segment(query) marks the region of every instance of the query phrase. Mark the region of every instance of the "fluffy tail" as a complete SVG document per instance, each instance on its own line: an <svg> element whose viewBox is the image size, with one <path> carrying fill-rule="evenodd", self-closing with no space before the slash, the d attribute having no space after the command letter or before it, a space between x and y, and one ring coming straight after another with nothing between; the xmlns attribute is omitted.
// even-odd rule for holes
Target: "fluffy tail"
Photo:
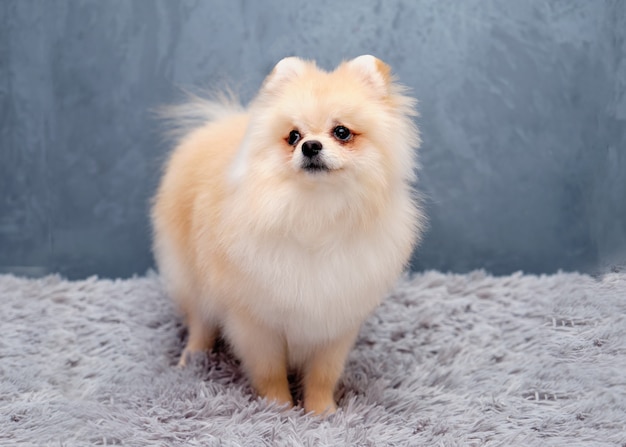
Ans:
<svg viewBox="0 0 626 447"><path fill-rule="evenodd" d="M185 92L187 100L179 104L162 107L157 110L157 115L168 124L168 128L167 135L174 139L178 139L192 130L212 121L216 121L231 115L241 113L245 111L238 98L230 91L214 93L208 97L202 97L189 92Z"/></svg>

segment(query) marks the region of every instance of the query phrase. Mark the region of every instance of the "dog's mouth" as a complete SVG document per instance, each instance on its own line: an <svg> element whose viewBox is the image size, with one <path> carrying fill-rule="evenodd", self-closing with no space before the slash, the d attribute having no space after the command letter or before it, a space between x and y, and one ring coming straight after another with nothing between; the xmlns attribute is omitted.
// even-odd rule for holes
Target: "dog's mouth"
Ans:
<svg viewBox="0 0 626 447"><path fill-rule="evenodd" d="M322 161L318 159L308 159L303 161L301 167L305 172L314 173L329 172L331 169Z"/></svg>

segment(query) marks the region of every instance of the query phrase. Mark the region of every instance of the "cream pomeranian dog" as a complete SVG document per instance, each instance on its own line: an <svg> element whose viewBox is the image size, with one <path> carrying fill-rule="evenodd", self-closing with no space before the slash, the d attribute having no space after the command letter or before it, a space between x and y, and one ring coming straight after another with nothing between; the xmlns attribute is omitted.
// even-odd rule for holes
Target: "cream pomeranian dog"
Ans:
<svg viewBox="0 0 626 447"><path fill-rule="evenodd" d="M327 415L337 410L333 394L361 324L377 306L404 269L424 224L412 187L419 136L413 121L415 101L403 94L404 89L394 82L388 66L369 54L343 63L330 73L317 68L314 62L291 57L281 60L266 79L259 93L247 109L220 102L205 101L195 109L206 117L202 125L186 133L169 159L153 205L154 252L166 289L180 307L188 328L188 340L179 364L184 366L190 353L211 349L220 331L238 358L259 396L292 406L287 372L294 370L301 373L305 411Z"/></svg>

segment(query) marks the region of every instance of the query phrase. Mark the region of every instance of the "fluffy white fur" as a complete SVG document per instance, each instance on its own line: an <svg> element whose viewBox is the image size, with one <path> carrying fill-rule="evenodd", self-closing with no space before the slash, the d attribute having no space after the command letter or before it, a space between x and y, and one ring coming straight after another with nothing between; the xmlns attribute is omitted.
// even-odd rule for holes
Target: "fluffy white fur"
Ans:
<svg viewBox="0 0 626 447"><path fill-rule="evenodd" d="M204 103L209 121L185 135L169 161L153 206L154 248L157 262L169 292L180 306L189 327L189 340L180 362L184 365L188 354L211 348L219 330L232 345L257 392L270 400L292 404L286 373L293 368L303 374L305 410L317 413L334 412L333 389L341 374L346 357L360 327L404 269L424 224L412 188L419 135L413 121L414 103L391 78L389 68L373 56L363 56L343 64L331 73L320 70L313 63L290 57L278 63L247 111L211 102ZM318 141L323 148L314 160L324 169L308 171L302 145L308 141ZM333 133L337 126L349 128L351 137L342 142ZM302 137L294 145L287 142L293 129ZM181 110L198 114L197 106Z"/></svg>

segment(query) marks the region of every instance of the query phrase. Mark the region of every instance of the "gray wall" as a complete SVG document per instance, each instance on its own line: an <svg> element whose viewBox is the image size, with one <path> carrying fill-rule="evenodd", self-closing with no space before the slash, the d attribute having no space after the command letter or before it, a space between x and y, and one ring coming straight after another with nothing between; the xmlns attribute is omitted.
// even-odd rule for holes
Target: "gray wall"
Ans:
<svg viewBox="0 0 626 447"><path fill-rule="evenodd" d="M177 86L209 87L231 82L247 101L276 61L289 54L315 59L328 69L343 59L370 52L387 61L420 100L423 139L421 185L426 197L431 227L414 261L414 268L465 271L482 267L499 275L521 269L528 272L552 272L558 269L591 271L626 259L626 1L443 0L421 1L261 1L37 0L0 0L0 271L37 275L55 271L74 278L87 275L124 276L143 272L152 265L147 208L167 146L151 109L180 98Z"/></svg>

